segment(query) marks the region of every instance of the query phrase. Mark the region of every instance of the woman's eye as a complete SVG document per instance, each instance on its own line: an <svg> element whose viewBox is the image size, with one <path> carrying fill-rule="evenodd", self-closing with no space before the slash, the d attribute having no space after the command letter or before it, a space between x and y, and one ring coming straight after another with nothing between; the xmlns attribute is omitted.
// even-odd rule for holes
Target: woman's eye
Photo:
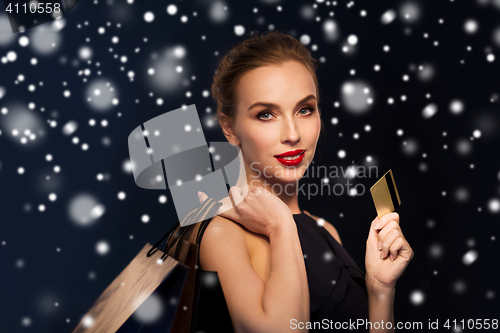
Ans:
<svg viewBox="0 0 500 333"><path fill-rule="evenodd" d="M258 114L258 118L264 120L270 119L271 114L272 116L271 112L262 112ZM266 115L269 115L269 117L262 117Z"/></svg>
<svg viewBox="0 0 500 333"><path fill-rule="evenodd" d="M298 112L302 114L302 115L306 115L310 114L314 111L316 110L308 107L304 107L306 108L303 108ZM310 112L302 113L301 113L303 110L307 110Z"/></svg>

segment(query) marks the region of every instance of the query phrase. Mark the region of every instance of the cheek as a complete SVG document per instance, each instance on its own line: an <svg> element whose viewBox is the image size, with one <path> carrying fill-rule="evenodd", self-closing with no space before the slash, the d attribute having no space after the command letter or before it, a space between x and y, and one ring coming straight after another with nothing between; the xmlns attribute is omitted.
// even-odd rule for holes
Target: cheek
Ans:
<svg viewBox="0 0 500 333"><path fill-rule="evenodd" d="M246 149L249 156L258 156L264 154L271 146L275 136L275 131L263 130L260 128L253 128L255 129L250 129L244 133L243 137L242 146Z"/></svg>
<svg viewBox="0 0 500 333"><path fill-rule="evenodd" d="M319 137L321 130L321 120L319 116L318 115L317 120L314 124L312 132L314 133L310 134L315 138L316 142L319 138Z"/></svg>
<svg viewBox="0 0 500 333"><path fill-rule="evenodd" d="M321 130L321 122L319 118L319 117L315 119L311 119L312 121L304 124L303 128L301 130L301 136L305 139L310 143L313 141L317 141L319 139L319 135Z"/></svg>

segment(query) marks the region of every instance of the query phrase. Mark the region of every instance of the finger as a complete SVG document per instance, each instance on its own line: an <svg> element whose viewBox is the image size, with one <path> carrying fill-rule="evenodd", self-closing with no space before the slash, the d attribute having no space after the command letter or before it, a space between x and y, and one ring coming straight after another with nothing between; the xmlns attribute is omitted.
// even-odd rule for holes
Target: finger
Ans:
<svg viewBox="0 0 500 333"><path fill-rule="evenodd" d="M377 215L373 220L371 224L371 229L378 231L379 231L378 226L380 225L380 221L381 221L379 217Z"/></svg>
<svg viewBox="0 0 500 333"><path fill-rule="evenodd" d="M201 204L209 197L203 192L199 191L198 194L200 204Z"/></svg>
<svg viewBox="0 0 500 333"><path fill-rule="evenodd" d="M379 218L377 215L373 220L370 227L369 232L366 243L367 248L377 248L377 249L381 246L377 246L378 238L379 231L375 229L375 227L379 222Z"/></svg>
<svg viewBox="0 0 500 333"><path fill-rule="evenodd" d="M394 221L391 227L391 225L387 225L383 228L379 230L374 228L380 222L380 218L377 216L372 222L372 226L369 233L367 241L367 247L371 248L375 248L380 251L381 251L382 247L382 242L385 238L385 237L394 227L399 225L395 222Z"/></svg>
<svg viewBox="0 0 500 333"><path fill-rule="evenodd" d="M399 223L399 214L395 212L391 212L393 213L390 213L383 215L375 225L375 229L378 230L380 230L386 226L389 222L393 220Z"/></svg>
<svg viewBox="0 0 500 333"><path fill-rule="evenodd" d="M398 256L402 257L409 261L413 259L414 253L408 242L404 237L405 236L401 236L401 237L403 241L401 248L399 250Z"/></svg>
<svg viewBox="0 0 500 333"><path fill-rule="evenodd" d="M387 234L385 238L383 240L379 240L382 242L381 259L382 259L386 258L389 254L391 247L396 239L401 236L400 232L396 229L392 229L389 234Z"/></svg>
<svg viewBox="0 0 500 333"><path fill-rule="evenodd" d="M403 247L405 240L401 236L397 238L390 247L390 255L391 261L395 261L398 256L398 253Z"/></svg>
<svg viewBox="0 0 500 333"><path fill-rule="evenodd" d="M223 198L218 202L223 204L222 205L219 209L218 208L217 215L218 215L230 209L233 209L234 207L230 198L228 194L228 196Z"/></svg>
<svg viewBox="0 0 500 333"><path fill-rule="evenodd" d="M399 225L396 221L392 220L383 228L383 229L379 231L378 235L378 239L382 241L384 241L385 237L394 229L401 231L401 229Z"/></svg>
<svg viewBox="0 0 500 333"><path fill-rule="evenodd" d="M242 199L246 198L247 194L248 195L249 190L249 186L250 185L246 184L241 187L241 193Z"/></svg>
<svg viewBox="0 0 500 333"><path fill-rule="evenodd" d="M237 222L238 220L239 222L239 215L236 211L232 205L225 204L218 208L216 215L218 215Z"/></svg>
<svg viewBox="0 0 500 333"><path fill-rule="evenodd" d="M218 201L222 204L217 211L215 215L218 215L234 221L236 222L241 220L240 219L239 214L236 210L229 195Z"/></svg>
<svg viewBox="0 0 500 333"><path fill-rule="evenodd" d="M252 188L252 192L254 195L258 195L261 194L262 191L260 187L258 186L253 186Z"/></svg>
<svg viewBox="0 0 500 333"><path fill-rule="evenodd" d="M232 186L234 187L231 187L229 192L234 206L236 207L243 199L242 197L241 190L242 189L237 186Z"/></svg>

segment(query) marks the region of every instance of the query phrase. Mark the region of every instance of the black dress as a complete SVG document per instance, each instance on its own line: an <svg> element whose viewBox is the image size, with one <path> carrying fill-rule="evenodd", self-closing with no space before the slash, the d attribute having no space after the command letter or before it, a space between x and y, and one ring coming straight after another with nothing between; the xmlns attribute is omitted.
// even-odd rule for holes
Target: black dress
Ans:
<svg viewBox="0 0 500 333"><path fill-rule="evenodd" d="M296 224L305 262L310 295L310 315L309 324L311 328L308 332L350 331L349 328L354 328L353 332L370 332L365 327L368 318L368 297L365 282L365 274L357 265L345 249L325 228L321 226L309 215L303 213L293 215ZM224 296L216 272L200 270L200 290L196 315L195 332L234 332ZM299 323L291 321L290 327L299 329ZM354 326L358 319L363 320L363 326Z"/></svg>

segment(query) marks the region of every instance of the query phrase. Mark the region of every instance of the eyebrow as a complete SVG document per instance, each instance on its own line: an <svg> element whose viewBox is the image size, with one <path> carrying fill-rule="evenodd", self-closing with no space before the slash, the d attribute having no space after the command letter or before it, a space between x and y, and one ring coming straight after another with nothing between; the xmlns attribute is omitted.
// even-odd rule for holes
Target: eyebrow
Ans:
<svg viewBox="0 0 500 333"><path fill-rule="evenodd" d="M258 106L262 106L270 108L278 108L280 107L276 104L268 102L257 102L253 104L252 104L247 111L248 112L249 111L253 108ZM310 95L309 95L297 102L296 106L298 106L312 99L316 100L316 97L312 94Z"/></svg>

